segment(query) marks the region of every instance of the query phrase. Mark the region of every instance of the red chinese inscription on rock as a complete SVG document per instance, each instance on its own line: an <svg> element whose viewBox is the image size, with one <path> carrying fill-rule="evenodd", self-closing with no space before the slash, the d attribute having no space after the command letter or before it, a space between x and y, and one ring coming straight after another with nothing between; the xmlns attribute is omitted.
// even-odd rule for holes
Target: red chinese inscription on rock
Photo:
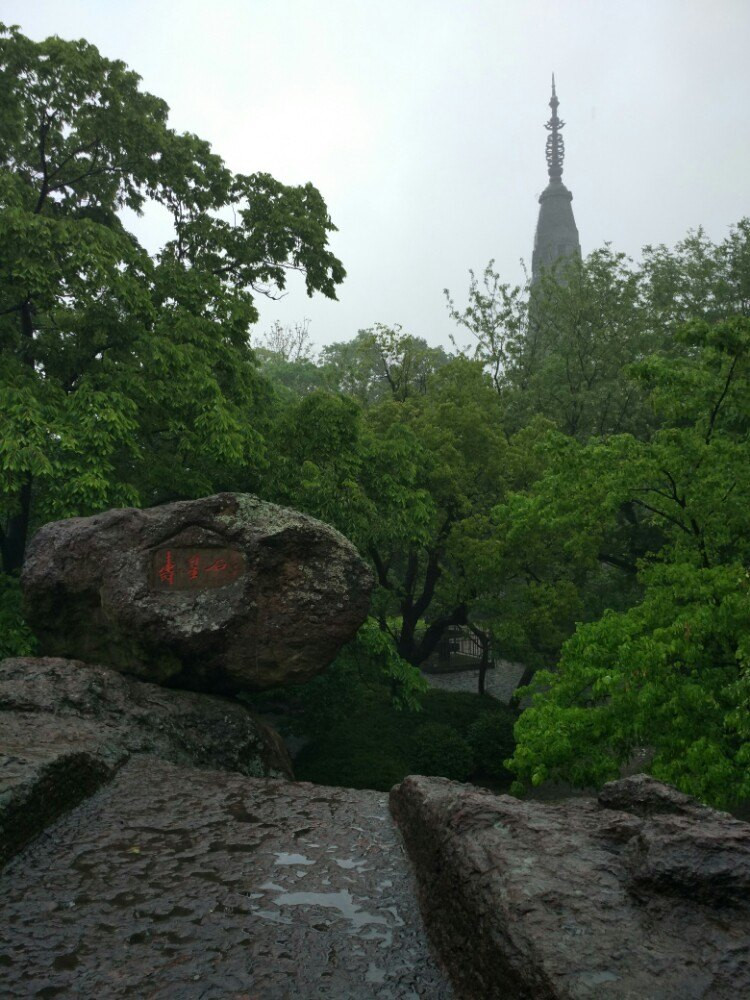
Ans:
<svg viewBox="0 0 750 1000"><path fill-rule="evenodd" d="M172 591L213 589L234 583L245 571L245 558L243 553L230 549L165 547L154 552L151 565L150 584L152 589Z"/></svg>

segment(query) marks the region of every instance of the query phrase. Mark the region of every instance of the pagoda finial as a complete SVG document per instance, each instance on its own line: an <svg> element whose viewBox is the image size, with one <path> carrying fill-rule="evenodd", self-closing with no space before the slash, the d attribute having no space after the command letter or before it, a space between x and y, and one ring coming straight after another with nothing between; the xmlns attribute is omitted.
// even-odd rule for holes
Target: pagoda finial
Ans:
<svg viewBox="0 0 750 1000"><path fill-rule="evenodd" d="M550 180L560 180L562 176L562 171L564 155L564 141L560 132L565 123L558 117L557 112L559 101L556 94L554 72L552 78L552 93L549 105L553 113L545 126L549 133L546 143L546 156Z"/></svg>

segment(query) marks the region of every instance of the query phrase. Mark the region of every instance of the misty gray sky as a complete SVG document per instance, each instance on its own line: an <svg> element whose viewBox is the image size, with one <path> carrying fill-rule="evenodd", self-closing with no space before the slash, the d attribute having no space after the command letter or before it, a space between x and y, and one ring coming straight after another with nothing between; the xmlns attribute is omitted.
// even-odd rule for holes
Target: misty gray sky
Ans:
<svg viewBox="0 0 750 1000"><path fill-rule="evenodd" d="M433 344L446 344L453 329L441 291L448 286L458 302L464 301L470 267L480 272L491 257L506 281L521 281L520 259L530 262L539 195L547 182L544 149L551 71L555 72L567 147L563 180L570 189L584 254L607 241L635 257L645 243L673 243L699 224L717 241L750 209L750 2L746 0L281 0L86 0L1 0L0 18L37 40L50 34L91 40L106 56L122 59L142 76L144 88L169 102L173 127L205 137L235 172L268 171L286 183L312 182L321 190L338 230L331 243L349 273L336 302L306 297L302 282L290 282L289 294L279 302L261 301L260 334L277 318L286 324L308 317L316 344L347 339L376 322L396 323ZM155 250L166 232L163 220L152 212L134 226L146 245Z"/></svg>

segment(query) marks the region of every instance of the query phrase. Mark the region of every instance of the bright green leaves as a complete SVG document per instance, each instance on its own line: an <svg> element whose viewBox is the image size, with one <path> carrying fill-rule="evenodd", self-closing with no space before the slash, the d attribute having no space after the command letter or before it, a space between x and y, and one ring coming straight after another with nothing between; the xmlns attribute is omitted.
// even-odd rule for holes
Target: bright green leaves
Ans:
<svg viewBox="0 0 750 1000"><path fill-rule="evenodd" d="M582 626L567 643L557 671L537 674L533 687L539 692L516 726L518 747L511 766L522 780L534 782L535 775L592 786L617 775L620 766L628 762L637 748L648 749L652 774L722 808L750 795L748 733L741 730L736 691L742 680L741 646L750 628L750 594L744 569L736 564L710 570L682 565L658 566L647 575L645 600L625 614L607 613L597 622Z"/></svg>
<svg viewBox="0 0 750 1000"><path fill-rule="evenodd" d="M28 474L50 476L54 470L49 454L50 438L44 402L38 398L31 384L15 386L12 379L0 386L0 471L2 487L0 497L12 495L19 490Z"/></svg>
<svg viewBox="0 0 750 1000"><path fill-rule="evenodd" d="M7 384L0 383L0 511L7 515L15 513L13 499L30 477L36 484L37 516L44 519L90 513L108 506L129 504L138 498L130 483L118 481L114 462L123 447L132 447L133 434L137 426L135 406L129 398L117 392L99 392L85 379L75 393L67 394L52 382L36 383L33 379L20 375L15 389L12 378Z"/></svg>
<svg viewBox="0 0 750 1000"><path fill-rule="evenodd" d="M136 405L128 396L116 391L102 391L94 388L90 380L83 378L75 392L61 396L52 416L55 420L54 443L49 449L53 457L54 476L49 480L36 477L39 494L38 513L46 519L77 514L87 514L112 506L129 506L138 502L139 496L134 485L119 478L114 461L125 451L137 458L137 446L134 441L138 425Z"/></svg>
<svg viewBox="0 0 750 1000"><path fill-rule="evenodd" d="M283 288L288 269L304 272L309 293L318 290L333 298L345 271L326 245L332 226L324 201L313 185L290 187L265 174L234 176L203 139L169 129L165 102L141 91L139 78L122 63L106 59L91 44L51 38L38 44L0 25L0 77L4 97L0 114L0 389L4 402L0 464L0 545L5 571L19 568L28 527L47 517L86 512L113 504L148 503L243 485L252 489L266 463L264 438L272 394L257 372L249 343L249 327L257 318L255 295ZM172 215L175 236L153 259L128 232L118 214L124 206L139 211L150 201L162 203Z"/></svg>
<svg viewBox="0 0 750 1000"><path fill-rule="evenodd" d="M554 538L570 540L583 551L588 538L614 566L628 559L623 526L630 530L630 556L639 564L642 599L627 611L606 613L598 620L580 626L565 645L556 671L539 673L534 682L535 700L517 724L518 747L511 766L521 780L534 783L548 777L594 786L617 774L638 747L648 749L652 774L721 807L750 796L747 659L750 624L750 589L746 568L750 559L746 517L750 498L749 406L747 353L748 319L737 317L712 324L695 323L684 334L696 346L690 355L669 363L657 356L640 364L639 372L667 422L647 443L624 435L584 447L568 445L530 494L512 501L503 513L521 538L525 530Z"/></svg>
<svg viewBox="0 0 750 1000"><path fill-rule="evenodd" d="M84 41L70 42L54 37L36 44L13 29L0 28L0 73L7 96L0 114L0 132L7 140L3 165L26 183L25 207L32 212L73 214L95 204L107 212L125 204L137 210L143 203L146 190L157 183L159 153L163 147L167 107L163 102L139 90L139 77L120 62L103 58L95 47Z"/></svg>

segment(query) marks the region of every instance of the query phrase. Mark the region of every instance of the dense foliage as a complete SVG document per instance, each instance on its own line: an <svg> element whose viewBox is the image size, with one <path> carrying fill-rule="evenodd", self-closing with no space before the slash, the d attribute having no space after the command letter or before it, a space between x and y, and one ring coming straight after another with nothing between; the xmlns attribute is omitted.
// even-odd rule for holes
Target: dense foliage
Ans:
<svg viewBox="0 0 750 1000"><path fill-rule="evenodd" d="M682 358L650 357L634 368L662 421L659 430L646 442L624 434L583 446L569 439L559 441L557 455L544 478L524 500L526 516L573 539L583 526L603 539L615 530L618 511L626 509L652 529L653 544L637 564L643 597L626 611L607 610L597 621L580 627L565 645L557 670L536 675L537 700L518 723L519 747L512 765L519 775L537 783L547 777L570 777L578 783L597 784L616 775L638 745L650 748L652 773L716 804L727 805L750 794L750 743L747 731L750 616L750 544L746 516L750 501L750 318L737 316L712 324L700 319L684 327L679 340L689 349Z"/></svg>
<svg viewBox="0 0 750 1000"><path fill-rule="evenodd" d="M368 331L335 352L351 366L351 375L287 403L277 469L303 467L304 476L277 480L286 499L340 525L370 558L379 578L373 613L404 659L421 664L448 623L484 629L505 656L525 661L536 697L516 726L518 744L510 763L521 783L553 779L594 786L614 776L636 751L647 753L653 773L711 802L726 806L750 794L748 735L747 587L748 423L747 349L750 308L750 223L743 221L716 246L698 231L673 249L646 247L640 267L606 248L583 260L568 260L528 293L503 285L490 266L480 281L472 275L466 309L449 300L451 315L475 337L472 345L436 365L407 393L366 394L364 372L381 370L360 349L381 337L381 356L395 339L382 328ZM458 773L459 745L443 731ZM440 741L428 728L423 756Z"/></svg>
<svg viewBox="0 0 750 1000"><path fill-rule="evenodd" d="M4 573L20 568L30 526L49 518L87 513L109 505L148 504L256 480L266 462L263 430L268 400L267 384L257 374L247 329L257 318L254 295L283 288L289 268L305 272L308 291L333 296L344 269L326 247L331 224L323 199L313 186L288 187L266 174L233 174L201 138L169 129L165 102L140 90L138 76L120 62L106 59L91 44L51 38L38 44L0 25L0 414L0 557ZM173 220L173 237L151 257L127 228L125 210L141 212L151 202L164 208Z"/></svg>
<svg viewBox="0 0 750 1000"><path fill-rule="evenodd" d="M510 287L490 266L471 278L465 305L446 295L457 330L452 354L396 327L375 323L314 356L306 322L256 335L256 296L282 291L289 269L304 272L308 291L333 297L345 271L327 247L332 222L314 186L289 187L265 174L234 174L200 138L169 129L165 103L141 90L136 74L84 42L34 41L0 25L0 603L0 654L31 652L34 643L23 622L17 576L30 530L47 520L129 503L145 505L227 489L252 490L331 522L353 540L377 576L370 621L332 669L292 699L308 744L299 760L300 774L320 781L384 788L413 768L464 778L478 770L505 781L507 761L520 787L550 778L591 786L613 777L637 750L654 773L717 805L750 796L750 547L746 514L750 500L750 220L743 220L718 244L698 230L672 249L647 246L638 265L609 247L561 263L532 287ZM510 732L514 716L490 699L427 692L419 671L454 626L465 627L503 656L524 662L532 700ZM157 254L149 254L128 228L128 219L153 203L170 213L173 234Z"/></svg>
<svg viewBox="0 0 750 1000"><path fill-rule="evenodd" d="M373 621L363 626L355 640L342 650L334 664L322 675L305 685L248 697L251 706L260 711L273 711L283 730L306 743L294 760L297 778L328 785L387 790L410 773L434 774L464 781L468 776L509 787L511 777L500 761L512 752L515 713L488 696L465 693L450 693L429 688L418 670L398 658L390 642Z"/></svg>

